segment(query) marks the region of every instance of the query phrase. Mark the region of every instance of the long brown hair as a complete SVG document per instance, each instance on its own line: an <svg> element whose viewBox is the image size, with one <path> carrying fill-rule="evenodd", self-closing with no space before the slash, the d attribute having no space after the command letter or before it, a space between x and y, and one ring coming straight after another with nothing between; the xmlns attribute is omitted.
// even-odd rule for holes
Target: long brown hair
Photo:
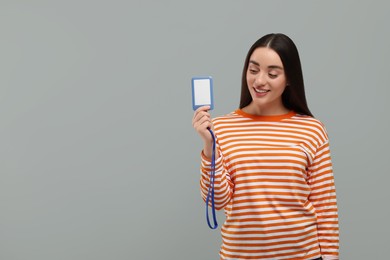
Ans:
<svg viewBox="0 0 390 260"><path fill-rule="evenodd" d="M303 73L302 72L301 64L297 48L293 41L287 36L281 33L269 34L262 37L253 44L249 50L245 60L242 76L242 80L240 104L240 109L245 107L253 101L249 91L247 83L246 75L248 68L250 57L256 48L263 47L271 48L278 54L283 64L287 81L287 85L282 95L282 100L283 104L286 108L294 111L300 114L313 116L308 107L305 94L304 87Z"/></svg>

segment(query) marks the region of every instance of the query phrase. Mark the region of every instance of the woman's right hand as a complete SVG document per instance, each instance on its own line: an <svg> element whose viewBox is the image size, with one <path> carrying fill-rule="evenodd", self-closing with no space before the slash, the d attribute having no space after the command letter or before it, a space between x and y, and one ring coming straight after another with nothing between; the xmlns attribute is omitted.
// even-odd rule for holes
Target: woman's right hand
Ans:
<svg viewBox="0 0 390 260"><path fill-rule="evenodd" d="M194 128L200 136L204 142L204 144L212 144L213 141L209 131L208 128L213 129L211 119L210 113L207 111L211 108L208 106L202 106L197 109L194 113L192 121L192 124Z"/></svg>
<svg viewBox="0 0 390 260"><path fill-rule="evenodd" d="M194 113L193 119L192 120L192 124L194 128L198 133L202 139L204 143L204 145L203 152L206 157L210 159L212 156L213 143L213 139L208 129L209 127L213 132L214 130L213 125L211 119L210 113L208 112L210 108L209 106L202 106L204 107L199 107ZM215 160L219 158L219 154L217 149L215 156Z"/></svg>

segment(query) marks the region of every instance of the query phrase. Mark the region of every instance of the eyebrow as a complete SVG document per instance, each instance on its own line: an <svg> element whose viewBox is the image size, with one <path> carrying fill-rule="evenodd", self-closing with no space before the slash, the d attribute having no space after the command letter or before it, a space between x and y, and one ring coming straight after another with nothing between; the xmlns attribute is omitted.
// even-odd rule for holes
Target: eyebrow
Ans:
<svg viewBox="0 0 390 260"><path fill-rule="evenodd" d="M284 69L280 66L276 65L271 65L269 66L268 67L268 68L273 69L278 69L282 70ZM258 62L251 60L248 62L251 63L257 66L261 66L260 65Z"/></svg>

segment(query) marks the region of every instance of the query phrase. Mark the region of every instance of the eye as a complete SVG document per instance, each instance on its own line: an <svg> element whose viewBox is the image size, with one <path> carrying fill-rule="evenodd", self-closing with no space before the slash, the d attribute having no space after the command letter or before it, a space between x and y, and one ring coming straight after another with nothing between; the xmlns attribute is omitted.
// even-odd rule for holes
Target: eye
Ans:
<svg viewBox="0 0 390 260"><path fill-rule="evenodd" d="M258 71L259 70L253 69L249 69L249 72L252 74L256 74Z"/></svg>
<svg viewBox="0 0 390 260"><path fill-rule="evenodd" d="M269 73L269 77L272 79L274 79L279 75L275 74Z"/></svg>

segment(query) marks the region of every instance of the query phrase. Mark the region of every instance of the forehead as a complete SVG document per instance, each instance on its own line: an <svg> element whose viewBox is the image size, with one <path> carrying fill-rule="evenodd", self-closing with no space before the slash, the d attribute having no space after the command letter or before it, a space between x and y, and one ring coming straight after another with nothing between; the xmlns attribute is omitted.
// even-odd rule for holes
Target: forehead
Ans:
<svg viewBox="0 0 390 260"><path fill-rule="evenodd" d="M254 61L262 66L266 67L271 66L277 66L283 68L283 64L279 56L275 51L270 48L266 47L261 47L254 50L250 57L250 61Z"/></svg>

